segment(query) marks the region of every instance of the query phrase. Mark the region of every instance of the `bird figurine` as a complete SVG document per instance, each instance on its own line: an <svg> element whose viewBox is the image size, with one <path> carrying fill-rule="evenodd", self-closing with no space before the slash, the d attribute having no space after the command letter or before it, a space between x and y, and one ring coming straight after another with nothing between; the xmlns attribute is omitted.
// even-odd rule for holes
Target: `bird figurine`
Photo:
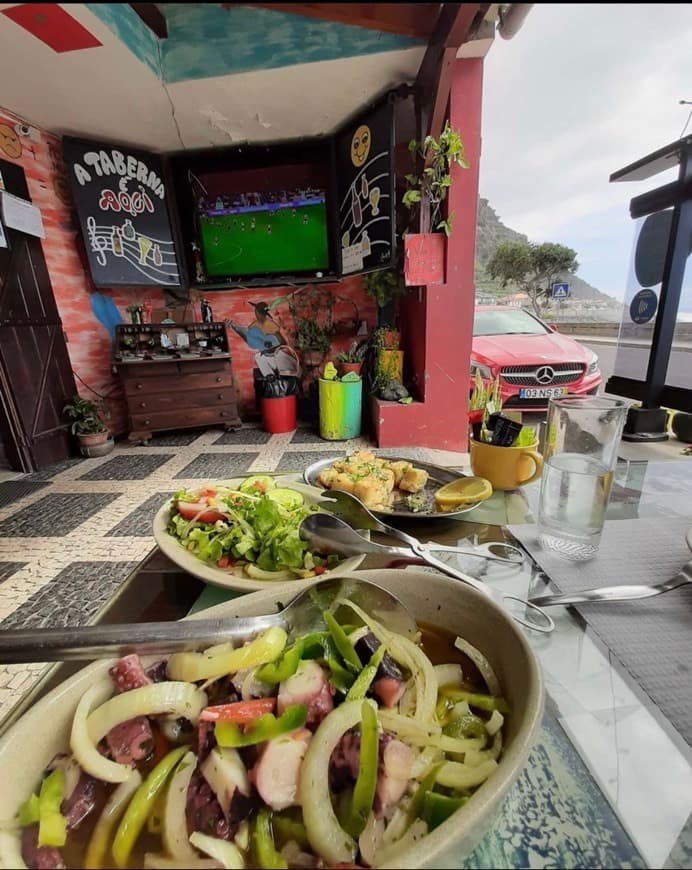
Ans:
<svg viewBox="0 0 692 870"><path fill-rule="evenodd" d="M284 301L286 297L281 297L272 301L269 305L265 302L248 302L255 310L255 319L249 326L245 327L232 321L226 321L229 326L241 337L252 350L261 351L270 351L282 345L286 345L287 341L281 333L280 328L271 315L271 310Z"/></svg>

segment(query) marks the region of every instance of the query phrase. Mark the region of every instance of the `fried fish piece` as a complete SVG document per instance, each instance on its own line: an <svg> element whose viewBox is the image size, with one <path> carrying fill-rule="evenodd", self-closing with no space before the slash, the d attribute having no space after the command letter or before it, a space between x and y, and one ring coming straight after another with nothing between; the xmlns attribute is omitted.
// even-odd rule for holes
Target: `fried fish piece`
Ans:
<svg viewBox="0 0 692 870"><path fill-rule="evenodd" d="M387 494L384 489L381 481L373 477L367 477L355 483L353 494L362 501L365 506L369 508L376 508L383 504L387 498Z"/></svg>
<svg viewBox="0 0 692 870"><path fill-rule="evenodd" d="M405 473L410 470L413 466L411 462L403 460L388 462L385 463L385 467L389 469L394 473L395 485L398 487Z"/></svg>
<svg viewBox="0 0 692 870"><path fill-rule="evenodd" d="M328 466L320 471L317 477L317 482L326 488L331 488L335 477L339 473L332 466Z"/></svg>
<svg viewBox="0 0 692 870"><path fill-rule="evenodd" d="M348 474L342 472L336 474L332 480L331 487L329 488L344 491L350 493L354 493L355 482L352 477Z"/></svg>
<svg viewBox="0 0 692 870"><path fill-rule="evenodd" d="M428 478L428 473L424 470L411 467L403 476L399 484L399 489L412 493L420 492L426 485Z"/></svg>

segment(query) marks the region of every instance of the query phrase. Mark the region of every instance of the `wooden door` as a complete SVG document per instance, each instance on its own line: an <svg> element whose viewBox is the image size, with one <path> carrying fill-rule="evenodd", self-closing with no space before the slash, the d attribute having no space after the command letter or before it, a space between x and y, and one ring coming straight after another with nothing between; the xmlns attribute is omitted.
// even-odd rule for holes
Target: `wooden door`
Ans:
<svg viewBox="0 0 692 870"><path fill-rule="evenodd" d="M12 466L20 471L31 471L70 455L70 436L62 411L65 403L76 391L65 339L41 245L40 239L5 227L9 248L0 248L0 420L5 450ZM0 160L0 170L7 191L25 199L30 199L23 169L15 164Z"/></svg>

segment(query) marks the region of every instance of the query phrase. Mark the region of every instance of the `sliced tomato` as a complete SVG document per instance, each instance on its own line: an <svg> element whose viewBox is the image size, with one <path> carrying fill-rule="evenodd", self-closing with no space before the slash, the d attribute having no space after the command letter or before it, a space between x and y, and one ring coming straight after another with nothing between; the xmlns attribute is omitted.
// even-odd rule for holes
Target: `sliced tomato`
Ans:
<svg viewBox="0 0 692 870"><path fill-rule="evenodd" d="M217 561L217 565L220 569L224 569L236 566L236 560L232 559L228 555L224 555Z"/></svg>
<svg viewBox="0 0 692 870"><path fill-rule="evenodd" d="M205 488L198 493L198 497L201 498L212 497L217 494L217 490L212 488Z"/></svg>
<svg viewBox="0 0 692 870"><path fill-rule="evenodd" d="M178 501L177 508L181 516L187 520L197 520L208 523L212 523L225 518L223 514L213 508L209 508L205 501L201 501L193 503Z"/></svg>
<svg viewBox="0 0 692 870"><path fill-rule="evenodd" d="M317 566L313 569L313 573L316 575L320 575L325 573L327 569L323 566Z"/></svg>
<svg viewBox="0 0 692 870"><path fill-rule="evenodd" d="M263 715L273 712L277 698L271 697L208 707L203 710L200 715L200 721L221 721L234 722L240 724L246 724L251 722Z"/></svg>

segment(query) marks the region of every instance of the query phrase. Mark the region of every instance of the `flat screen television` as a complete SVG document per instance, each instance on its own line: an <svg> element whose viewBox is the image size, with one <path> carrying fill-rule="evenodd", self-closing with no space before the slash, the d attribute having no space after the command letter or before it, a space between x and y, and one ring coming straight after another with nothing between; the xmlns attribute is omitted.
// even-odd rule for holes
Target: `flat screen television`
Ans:
<svg viewBox="0 0 692 870"><path fill-rule="evenodd" d="M257 168L231 169L200 174L195 206L198 241L207 277L212 280L270 275L313 275L318 277L330 268L327 179L324 168L318 164L288 164Z"/></svg>

